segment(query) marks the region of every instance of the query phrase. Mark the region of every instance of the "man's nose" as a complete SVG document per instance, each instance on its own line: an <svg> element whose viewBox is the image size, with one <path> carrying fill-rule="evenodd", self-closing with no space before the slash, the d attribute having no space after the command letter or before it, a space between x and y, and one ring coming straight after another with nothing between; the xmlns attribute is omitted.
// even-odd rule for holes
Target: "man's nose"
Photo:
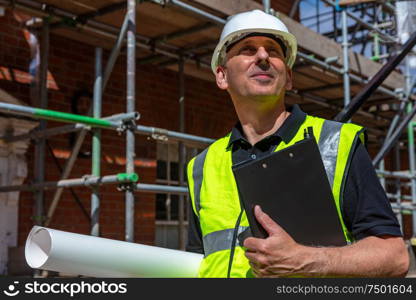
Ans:
<svg viewBox="0 0 416 300"><path fill-rule="evenodd" d="M256 54L257 60L257 64L261 69L265 71L270 67L269 60L269 54L265 49L264 47L259 47Z"/></svg>
<svg viewBox="0 0 416 300"><path fill-rule="evenodd" d="M269 53L266 51L264 47L259 47L256 54L259 60L267 60L269 57Z"/></svg>

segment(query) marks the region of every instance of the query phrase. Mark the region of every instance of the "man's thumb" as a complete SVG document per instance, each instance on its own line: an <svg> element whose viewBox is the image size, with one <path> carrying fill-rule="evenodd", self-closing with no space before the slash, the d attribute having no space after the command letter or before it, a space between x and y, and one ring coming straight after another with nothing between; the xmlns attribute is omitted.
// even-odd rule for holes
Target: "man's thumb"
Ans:
<svg viewBox="0 0 416 300"><path fill-rule="evenodd" d="M257 220L268 233L270 236L274 235L283 231L283 229L274 221L270 218L270 216L262 211L259 205L255 205L254 212Z"/></svg>

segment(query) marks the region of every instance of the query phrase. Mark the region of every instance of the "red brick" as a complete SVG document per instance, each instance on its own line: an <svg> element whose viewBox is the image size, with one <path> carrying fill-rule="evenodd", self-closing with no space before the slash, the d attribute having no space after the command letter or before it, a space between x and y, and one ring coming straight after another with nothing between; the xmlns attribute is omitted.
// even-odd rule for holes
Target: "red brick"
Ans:
<svg viewBox="0 0 416 300"><path fill-rule="evenodd" d="M52 33L50 39L49 71L57 83L58 90L49 90L49 108L65 112L71 112L71 99L76 92L82 89L86 89L92 92L94 81L94 47ZM137 70L136 83L137 91L136 108L142 115L139 124L177 130L179 125L178 84L178 74L172 71L151 66L140 66ZM226 133L235 123L236 117L232 104L226 92L218 90L214 82L209 82L186 76L185 81L186 132L193 134L210 137L219 137ZM29 47L18 24L7 9L6 16L0 18L0 66L27 71L30 60ZM116 190L116 186L104 186L100 188L101 196L101 208L100 223L102 236L124 240L125 222L125 211L124 194ZM103 105L103 116L124 112L126 108L126 62L125 55L121 55L117 61L104 94ZM90 227L86 218L68 190L65 190L50 226L58 229L89 234ZM135 240L140 243L153 244L155 231L155 195L138 192L136 197L135 216ZM103 150L102 174L106 175L124 172L125 163L110 163L103 159L107 156L112 159L125 157L125 134L118 135L115 131L102 130ZM27 235L33 224L34 200L32 192L22 192L20 196L19 209L19 245L23 245ZM151 161L156 158L156 141L137 135L136 140L136 151L138 158ZM1 87L13 95L30 104L30 90L27 84L0 80ZM56 153L69 155L71 148L69 142L70 134L53 137L48 141ZM91 158L78 158L69 178L80 177L91 172ZM46 179L52 181L60 179L60 174L50 154L46 154ZM140 175L140 182L155 183L156 169L140 167L136 170ZM73 188L88 212L90 209L91 189L83 187ZM28 168L29 174L26 183L33 179L33 145L27 151ZM288 13L291 1L273 1L272 5L279 8L281 12ZM79 102L80 112L84 113L92 100L84 96ZM91 150L91 138L88 134L82 148L85 152ZM49 207L54 191L47 191L46 196L45 211ZM104 66L108 58L110 51L104 51ZM57 122L49 122L49 127L64 125ZM65 158L57 158L63 168L65 164ZM391 158L387 158L386 165L391 164ZM406 169L407 162L403 160L403 169ZM406 225L412 220L405 218Z"/></svg>

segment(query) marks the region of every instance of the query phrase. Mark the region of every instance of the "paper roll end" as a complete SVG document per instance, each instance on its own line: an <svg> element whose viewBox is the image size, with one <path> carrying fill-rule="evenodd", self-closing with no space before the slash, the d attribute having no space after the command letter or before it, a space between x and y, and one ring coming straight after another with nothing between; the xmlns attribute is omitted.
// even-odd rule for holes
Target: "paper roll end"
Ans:
<svg viewBox="0 0 416 300"><path fill-rule="evenodd" d="M50 234L46 228L38 226L34 226L28 236L25 246L25 256L27 264L32 268L41 268L46 262L48 260L51 248L51 238Z"/></svg>

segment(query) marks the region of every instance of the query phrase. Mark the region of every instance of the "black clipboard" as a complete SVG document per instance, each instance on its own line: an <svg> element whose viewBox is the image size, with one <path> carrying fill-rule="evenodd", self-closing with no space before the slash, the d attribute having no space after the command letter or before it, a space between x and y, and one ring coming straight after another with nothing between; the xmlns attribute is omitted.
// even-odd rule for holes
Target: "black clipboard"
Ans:
<svg viewBox="0 0 416 300"><path fill-rule="evenodd" d="M254 215L254 206L257 205L294 238L299 243L310 246L342 246L347 245L338 215L331 189L317 144L313 136L301 141L280 151L274 152L264 158L232 166L239 192L241 202L246 212L253 236L260 238L265 238L269 235L257 221Z"/></svg>

